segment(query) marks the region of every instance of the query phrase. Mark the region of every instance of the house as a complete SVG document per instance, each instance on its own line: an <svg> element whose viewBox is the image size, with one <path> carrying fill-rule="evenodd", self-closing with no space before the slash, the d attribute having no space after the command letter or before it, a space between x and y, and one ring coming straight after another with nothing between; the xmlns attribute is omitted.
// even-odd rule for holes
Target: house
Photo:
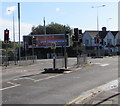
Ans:
<svg viewBox="0 0 120 106"><path fill-rule="evenodd" d="M116 51L119 55L120 53L120 31L118 32L117 33L115 37L115 41Z"/></svg>
<svg viewBox="0 0 120 106"><path fill-rule="evenodd" d="M108 30L107 32L105 26L104 28L103 26L102 31L97 32L99 31L90 30L92 31L88 30L90 31L85 31L83 35L82 42L83 40L82 45L84 45L86 48L86 53L90 55L97 55L97 53L99 53L103 51L103 49L102 51L103 47L104 39L106 35L108 32Z"/></svg>
<svg viewBox="0 0 120 106"><path fill-rule="evenodd" d="M106 55L115 53L120 50L120 49L118 51L118 48L120 48L120 35L119 36L120 32L118 35L118 31L107 31L105 26L104 28L103 26L102 31L93 31L95 30L91 31L85 31L83 35L82 41L82 45L85 46L86 53L90 55Z"/></svg>

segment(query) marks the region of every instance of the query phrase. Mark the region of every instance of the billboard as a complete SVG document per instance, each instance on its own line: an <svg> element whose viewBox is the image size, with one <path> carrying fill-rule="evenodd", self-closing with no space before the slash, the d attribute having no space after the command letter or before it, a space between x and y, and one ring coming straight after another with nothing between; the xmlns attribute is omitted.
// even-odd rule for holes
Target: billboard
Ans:
<svg viewBox="0 0 120 106"><path fill-rule="evenodd" d="M30 37L31 38L32 37L36 39L36 44L35 42L34 48L47 48L51 47L52 43L56 43L56 47L61 47L65 45L66 42L66 46L69 47L70 45L70 37L68 34L66 37L66 41L65 39L65 35L63 34L51 34L47 35L30 35L25 37ZM30 48L33 46L30 44L27 46Z"/></svg>

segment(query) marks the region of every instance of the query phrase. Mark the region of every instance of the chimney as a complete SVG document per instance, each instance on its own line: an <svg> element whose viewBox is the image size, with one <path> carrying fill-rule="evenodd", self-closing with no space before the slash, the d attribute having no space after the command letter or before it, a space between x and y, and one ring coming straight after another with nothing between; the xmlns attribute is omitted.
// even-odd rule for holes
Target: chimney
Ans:
<svg viewBox="0 0 120 106"><path fill-rule="evenodd" d="M102 32L106 32L106 27L102 27Z"/></svg>

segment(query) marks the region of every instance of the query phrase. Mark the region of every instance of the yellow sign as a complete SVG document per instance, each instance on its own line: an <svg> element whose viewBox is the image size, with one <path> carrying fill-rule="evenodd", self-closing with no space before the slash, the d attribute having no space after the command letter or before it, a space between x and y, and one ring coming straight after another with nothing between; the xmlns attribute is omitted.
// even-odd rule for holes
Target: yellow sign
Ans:
<svg viewBox="0 0 120 106"><path fill-rule="evenodd" d="M51 44L51 49L56 49L56 43L54 42L52 43Z"/></svg>

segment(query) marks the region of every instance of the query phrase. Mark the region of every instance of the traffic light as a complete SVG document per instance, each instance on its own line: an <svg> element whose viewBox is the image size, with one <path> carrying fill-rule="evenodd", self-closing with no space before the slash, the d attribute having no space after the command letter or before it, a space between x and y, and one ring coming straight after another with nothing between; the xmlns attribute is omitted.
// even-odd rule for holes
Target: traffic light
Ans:
<svg viewBox="0 0 120 106"><path fill-rule="evenodd" d="M65 33L66 45L69 45L69 31L66 30Z"/></svg>
<svg viewBox="0 0 120 106"><path fill-rule="evenodd" d="M78 41L78 28L74 28L74 31L75 41L79 42Z"/></svg>
<svg viewBox="0 0 120 106"><path fill-rule="evenodd" d="M72 40L75 41L75 36L72 36Z"/></svg>
<svg viewBox="0 0 120 106"><path fill-rule="evenodd" d="M32 45L32 36L29 36L28 39L28 44L31 45Z"/></svg>
<svg viewBox="0 0 120 106"><path fill-rule="evenodd" d="M33 44L37 45L36 44L36 38L33 38Z"/></svg>
<svg viewBox="0 0 120 106"><path fill-rule="evenodd" d="M98 37L95 37L95 43L99 43L100 37L96 36Z"/></svg>
<svg viewBox="0 0 120 106"><path fill-rule="evenodd" d="M7 29L5 30L4 31L4 42L8 43L9 39L9 30Z"/></svg>
<svg viewBox="0 0 120 106"><path fill-rule="evenodd" d="M82 30L79 30L79 34L82 34Z"/></svg>

